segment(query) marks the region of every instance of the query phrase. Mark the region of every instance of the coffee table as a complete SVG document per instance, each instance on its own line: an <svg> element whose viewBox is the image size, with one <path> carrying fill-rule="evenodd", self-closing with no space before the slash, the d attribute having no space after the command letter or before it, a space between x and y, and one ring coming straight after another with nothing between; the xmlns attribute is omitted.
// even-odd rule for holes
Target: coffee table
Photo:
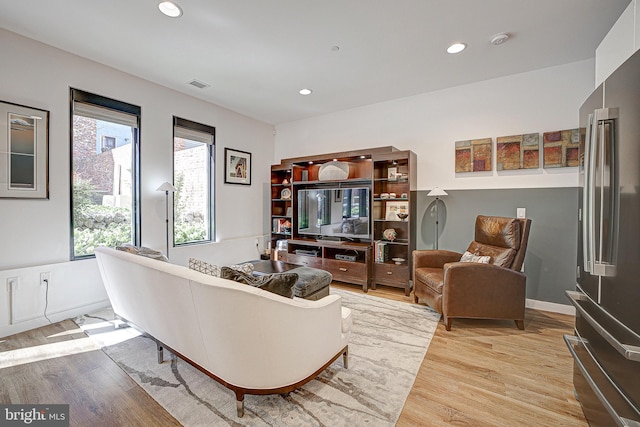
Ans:
<svg viewBox="0 0 640 427"><path fill-rule="evenodd" d="M263 261L250 261L254 266L254 275L262 275L289 272L298 274L299 278L294 287L294 296L310 300L316 300L328 295L330 290L329 286L332 280L332 275L328 272L323 270L275 260L265 260Z"/></svg>

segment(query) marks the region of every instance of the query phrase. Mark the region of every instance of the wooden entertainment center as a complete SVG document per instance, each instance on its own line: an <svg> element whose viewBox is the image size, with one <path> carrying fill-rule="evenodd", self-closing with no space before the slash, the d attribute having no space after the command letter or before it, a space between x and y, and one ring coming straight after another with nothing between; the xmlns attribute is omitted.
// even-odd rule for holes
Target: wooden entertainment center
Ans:
<svg viewBox="0 0 640 427"><path fill-rule="evenodd" d="M312 156L286 159L271 167L271 248L277 248L277 241L287 240L286 250L274 251L277 260L328 270L335 280L361 285L365 292L370 288L375 289L377 284L402 288L408 296L411 290L410 271L411 255L415 247L416 221L416 153L389 146Z"/></svg>

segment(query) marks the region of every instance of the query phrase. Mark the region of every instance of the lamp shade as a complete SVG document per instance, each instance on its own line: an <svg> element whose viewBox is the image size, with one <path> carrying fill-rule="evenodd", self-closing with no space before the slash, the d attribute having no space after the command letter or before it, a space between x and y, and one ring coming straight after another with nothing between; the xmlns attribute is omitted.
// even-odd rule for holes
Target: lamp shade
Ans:
<svg viewBox="0 0 640 427"><path fill-rule="evenodd" d="M438 187L436 187L430 191L427 195L428 196L447 196L448 194L447 192Z"/></svg>
<svg viewBox="0 0 640 427"><path fill-rule="evenodd" d="M172 184L168 182L165 182L159 186L156 191L175 192L177 191L177 187L176 189Z"/></svg>

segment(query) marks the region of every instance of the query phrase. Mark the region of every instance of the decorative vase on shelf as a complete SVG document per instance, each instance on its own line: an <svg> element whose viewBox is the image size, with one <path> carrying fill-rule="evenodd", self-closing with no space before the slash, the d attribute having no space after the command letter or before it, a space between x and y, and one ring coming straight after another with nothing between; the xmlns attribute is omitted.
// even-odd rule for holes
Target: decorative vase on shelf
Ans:
<svg viewBox="0 0 640 427"><path fill-rule="evenodd" d="M395 240L397 236L397 232L392 228L388 228L390 229L385 229L383 232L383 239L390 241L394 241Z"/></svg>
<svg viewBox="0 0 640 427"><path fill-rule="evenodd" d="M401 221L405 221L409 214L405 212L400 212L396 214L398 218L400 218Z"/></svg>

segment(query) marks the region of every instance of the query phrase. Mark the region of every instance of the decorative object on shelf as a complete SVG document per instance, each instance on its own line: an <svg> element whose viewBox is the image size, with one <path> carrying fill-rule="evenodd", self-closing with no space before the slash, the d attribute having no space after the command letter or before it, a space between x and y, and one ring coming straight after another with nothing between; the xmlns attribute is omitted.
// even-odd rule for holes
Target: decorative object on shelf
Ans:
<svg viewBox="0 0 640 427"><path fill-rule="evenodd" d="M569 167L579 166L579 148L581 136L580 129L567 130L552 132L546 132L543 134L544 168Z"/></svg>
<svg viewBox="0 0 640 427"><path fill-rule="evenodd" d="M289 206L288 208L287 206L286 212L286 216L288 217L292 217L293 215L293 207Z"/></svg>
<svg viewBox="0 0 640 427"><path fill-rule="evenodd" d="M169 192L174 193L178 190L169 182L165 182L159 186L156 191L161 191L165 192L165 203L166 207L165 211L166 231L166 250L165 254L168 259L169 257Z"/></svg>
<svg viewBox="0 0 640 427"><path fill-rule="evenodd" d="M349 174L349 164L345 162L337 161L331 161L322 165L319 170L318 174L318 178L320 181L343 180L348 178Z"/></svg>
<svg viewBox="0 0 640 427"><path fill-rule="evenodd" d="M401 221L405 221L409 215L408 213L404 212L398 212L396 214Z"/></svg>
<svg viewBox="0 0 640 427"><path fill-rule="evenodd" d="M388 193L381 193L380 196L381 199L388 199L390 198L390 194Z"/></svg>
<svg viewBox="0 0 640 427"><path fill-rule="evenodd" d="M435 232L434 245L435 245L434 249L438 250L439 230L439 217L438 206L440 201L440 197L449 195L445 191L438 187L436 187L426 195L430 197L435 197Z"/></svg>
<svg viewBox="0 0 640 427"><path fill-rule="evenodd" d="M539 167L539 133L530 133L532 134L517 135L498 137L496 147L496 170L535 169Z"/></svg>
<svg viewBox="0 0 640 427"><path fill-rule="evenodd" d="M397 257L399 258L392 258L392 262L393 261L396 263L394 264L400 265L405 262L405 259L403 258Z"/></svg>
<svg viewBox="0 0 640 427"><path fill-rule="evenodd" d="M390 193L389 194L389 198L391 199L395 199L396 197L396 193L392 192Z"/></svg>
<svg viewBox="0 0 640 427"><path fill-rule="evenodd" d="M455 142L455 173L467 172L492 171L492 138L479 139Z"/></svg>
<svg viewBox="0 0 640 427"><path fill-rule="evenodd" d="M284 185L288 185L289 183L288 179L286 177L284 180L283 178L282 184Z"/></svg>
<svg viewBox="0 0 640 427"><path fill-rule="evenodd" d="M303 181L307 181L308 179L308 172L307 170L303 170L301 173L301 180Z"/></svg>
<svg viewBox="0 0 640 427"><path fill-rule="evenodd" d="M397 232L392 228L388 228L390 229L385 229L383 232L383 237L385 240L393 242L397 237Z"/></svg>
<svg viewBox="0 0 640 427"><path fill-rule="evenodd" d="M398 178L398 171L397 173L398 168L396 167L389 167L387 170L387 175L388 181L396 181Z"/></svg>
<svg viewBox="0 0 640 427"><path fill-rule="evenodd" d="M225 148L225 183L234 184L251 185L251 153L241 151L227 148Z"/></svg>
<svg viewBox="0 0 640 427"><path fill-rule="evenodd" d="M385 219L389 221L396 221L400 219L398 215L400 213L408 213L408 202L404 201L399 201L395 202L387 202L386 204Z"/></svg>
<svg viewBox="0 0 640 427"><path fill-rule="evenodd" d="M405 199L409 198L408 197L408 194L406 193L402 193L400 197L400 198Z"/></svg>
<svg viewBox="0 0 640 427"><path fill-rule="evenodd" d="M284 188L281 192L280 198L283 199L290 199L292 194L291 190L288 188Z"/></svg>
<svg viewBox="0 0 640 427"><path fill-rule="evenodd" d="M0 134L0 173L2 184L0 191L0 197L13 198L21 198L48 199L48 141L49 111L4 102L0 102L0 116L3 122L2 126L3 130Z"/></svg>

